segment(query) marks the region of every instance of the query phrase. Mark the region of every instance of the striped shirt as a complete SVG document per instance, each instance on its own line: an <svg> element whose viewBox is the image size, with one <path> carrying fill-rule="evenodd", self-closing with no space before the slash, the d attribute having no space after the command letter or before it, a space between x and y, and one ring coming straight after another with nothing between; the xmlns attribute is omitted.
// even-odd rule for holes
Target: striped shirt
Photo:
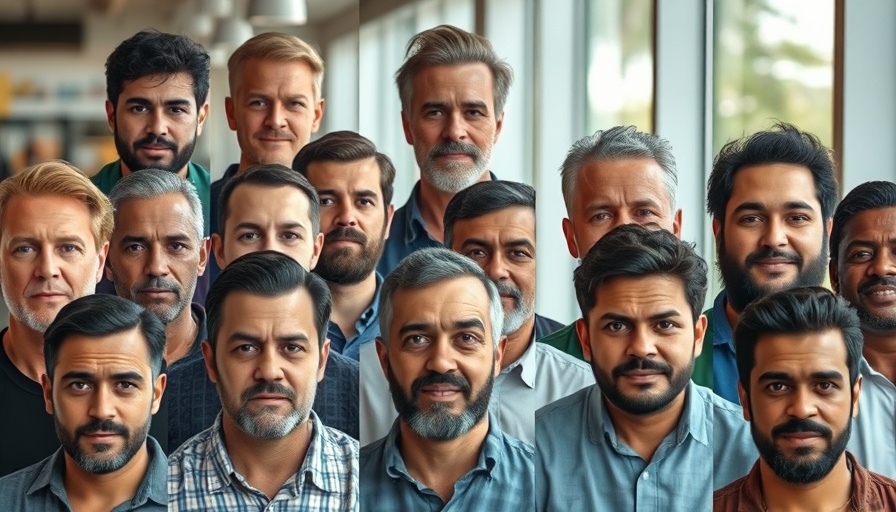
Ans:
<svg viewBox="0 0 896 512"><path fill-rule="evenodd" d="M340 431L324 426L312 410L309 420L313 423L311 440L304 460L295 475L285 482L272 500L253 487L236 470L223 442L221 426L222 417L220 413L213 426L188 440L169 457L168 476L169 511L198 511L225 510L229 512L287 511L358 511L358 459L359 449L358 442Z"/></svg>

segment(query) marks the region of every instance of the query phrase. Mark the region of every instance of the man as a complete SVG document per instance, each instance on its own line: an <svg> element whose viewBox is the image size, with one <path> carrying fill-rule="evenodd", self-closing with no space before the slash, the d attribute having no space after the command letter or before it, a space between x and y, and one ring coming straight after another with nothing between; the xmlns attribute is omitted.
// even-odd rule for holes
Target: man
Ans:
<svg viewBox="0 0 896 512"><path fill-rule="evenodd" d="M133 172L150 168L166 170L189 181L195 188L203 206L203 238L210 235L208 220L210 213L209 199L210 175L208 170L190 160L208 114L208 102L210 57L203 47L184 36L151 31L142 31L123 42L110 54L106 62L107 99L105 104L108 123L112 130L119 159L103 167L91 180L106 195L119 180ZM195 295L196 303L203 304L208 287L208 276L198 279ZM114 288L104 282L99 291L111 293Z"/></svg>
<svg viewBox="0 0 896 512"><path fill-rule="evenodd" d="M673 502L676 510L709 510L712 490L745 474L756 453L737 407L690 381L695 358L700 352L707 319L699 313L706 292L707 266L690 245L680 241L671 232L624 224L604 236L587 253L573 280L583 316L575 325L598 383L536 411L536 510L601 510L628 511L644 508L656 510Z"/></svg>
<svg viewBox="0 0 896 512"><path fill-rule="evenodd" d="M871 470L896 479L896 442L880 443L879 439L896 439L896 408L892 405L896 399L896 359L893 355L896 342L896 302L893 297L896 285L896 183L880 181L862 183L845 196L835 210L830 241L831 254L830 271L832 288L857 309L864 343L859 368L862 379L862 414L854 423L855 430L848 447L862 465Z"/></svg>
<svg viewBox="0 0 896 512"><path fill-rule="evenodd" d="M3 348L0 358L0 410L6 411L4 421L0 421L0 477L35 463L51 454L59 446L52 420L44 409L40 379L46 372L43 337L46 330L64 305L79 297L92 294L102 272L113 222L112 209L108 199L77 169L61 160L35 165L0 183L0 281L5 302L10 313L9 327L1 332Z"/></svg>
<svg viewBox="0 0 896 512"><path fill-rule="evenodd" d="M706 348L712 351L712 381L697 382L712 387L716 394L738 404L736 385L738 379L732 330L741 311L751 302L772 292L799 286L820 285L824 280L828 257L827 246L837 194L830 151L821 144L817 137L780 122L769 130L726 144L716 158L707 185L707 211L711 216L720 273L725 289L716 297L712 308L705 312L709 321Z"/></svg>
<svg viewBox="0 0 896 512"><path fill-rule="evenodd" d="M680 237L682 212L674 207L677 182L677 169L670 142L661 137L639 131L633 126L617 126L580 139L571 147L561 168L562 190L568 216L561 222L570 255L581 260L597 240L616 227L626 224L638 224L669 231ZM580 359L585 358L573 323L539 341Z"/></svg>
<svg viewBox="0 0 896 512"><path fill-rule="evenodd" d="M241 153L240 162L229 166L222 177L211 185L210 197L212 210L211 221L212 233L219 232L217 209L222 190L230 179L252 166L262 164L276 164L290 166L299 150L309 141L311 134L318 131L324 109L324 101L322 97L323 61L313 47L296 36L274 32L265 32L250 39L237 48L228 60L228 76L230 95L225 98L225 110L229 127L236 132ZM214 265L212 278L220 271Z"/></svg>
<svg viewBox="0 0 896 512"><path fill-rule="evenodd" d="M329 350L325 334L331 300L326 284L291 258L275 251L265 251L239 257L213 282L208 299L209 340L201 344L207 371L219 391L223 408L212 426L186 442L169 457L168 489L170 510L358 510L358 442L341 432L323 425L312 409L317 383L323 378Z"/></svg>
<svg viewBox="0 0 896 512"><path fill-rule="evenodd" d="M328 327L328 336L332 350L359 361L361 347L373 342L380 332L377 316L378 299L382 276L374 270L381 254L395 208L391 203L395 170L391 160L385 155L378 152L372 142L356 133L347 130L330 133L307 145L299 152L292 167L306 178L319 195L321 231L326 232L323 247L314 272L325 279L333 297L333 309Z"/></svg>
<svg viewBox="0 0 896 512"><path fill-rule="evenodd" d="M837 510L883 511L896 509L896 482L864 469L853 455L845 451L850 436L852 419L857 417L862 378L859 374L859 361L862 356L862 336L857 315L844 300L821 287L807 287L776 292L749 305L740 316L734 332L739 374L738 388L745 418L750 421L752 436L761 455L748 475L715 492L713 511L784 510L818 511Z"/></svg>
<svg viewBox="0 0 896 512"><path fill-rule="evenodd" d="M399 415L387 437L363 448L361 454L362 510L530 510L532 505L533 471L533 448L504 433L487 412L494 381L500 370L505 341L501 334L503 312L497 289L477 265L466 258L445 249L422 249L406 257L387 277L381 291L379 314L384 336L377 340L377 353Z"/></svg>
<svg viewBox="0 0 896 512"><path fill-rule="evenodd" d="M401 118L406 141L413 147L421 178L415 186L406 204L396 212L384 253L378 265L378 271L384 276L406 255L420 248L442 246L444 210L454 194L476 182L495 179L488 170L492 148L497 141L503 125L503 109L512 80L512 71L509 65L498 57L487 39L452 26L442 25L416 34L409 42L405 62L395 75L402 106Z"/></svg>
<svg viewBox="0 0 896 512"><path fill-rule="evenodd" d="M233 177L222 190L219 220L221 231L213 235L214 252L221 269L242 255L265 250L274 250L292 257L307 270L313 269L319 257L324 237L320 232L320 206L317 194L304 177L279 163L254 167ZM171 370L168 378L175 384L169 391L170 408L169 437L173 448L197 433L210 427L222 408L214 384L208 379L202 360L193 360ZM334 352L330 354L325 377L318 388L314 408L324 424L339 429L357 439L359 434L358 411L358 381L359 367L357 362Z"/></svg>
<svg viewBox="0 0 896 512"><path fill-rule="evenodd" d="M148 435L152 416L159 408L167 377L161 373L165 343L165 330L158 318L138 305L118 297L100 294L81 297L64 306L46 332L45 361L47 372L41 378L46 411L53 416L61 447L43 461L0 479L0 509L23 511L70 510L109 510L166 511L168 497L164 482L168 460L157 441ZM17 421L16 414L4 421Z"/></svg>

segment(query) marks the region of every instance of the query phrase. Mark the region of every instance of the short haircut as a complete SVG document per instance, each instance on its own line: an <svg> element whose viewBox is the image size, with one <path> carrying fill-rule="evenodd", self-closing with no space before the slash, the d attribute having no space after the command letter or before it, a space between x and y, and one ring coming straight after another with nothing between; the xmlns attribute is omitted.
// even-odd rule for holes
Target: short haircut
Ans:
<svg viewBox="0 0 896 512"><path fill-rule="evenodd" d="M230 212L229 200L236 188L243 184L274 188L289 186L295 187L306 195L309 201L309 213L312 226L312 236L316 236L320 229L320 209L319 198L313 186L299 173L281 164L258 164L250 167L243 172L235 175L223 186L219 199L218 208L218 224L220 231L219 236L225 237L225 223Z"/></svg>
<svg viewBox="0 0 896 512"><path fill-rule="evenodd" d="M409 112L413 93L413 79L422 69L437 66L457 66L467 64L483 63L490 69L493 79L493 91L495 116L501 116L513 78L512 68L503 60L498 57L489 41L483 37L450 25L441 25L419 33L412 37L407 46L406 59L395 75L403 111Z"/></svg>
<svg viewBox="0 0 896 512"><path fill-rule="evenodd" d="M839 248L846 226L855 215L868 210L896 207L896 183L888 181L870 181L858 185L843 198L837 206L833 218L833 224L831 236L829 240L830 246L830 258L834 264L838 264L839 254Z"/></svg>
<svg viewBox="0 0 896 512"><path fill-rule="evenodd" d="M635 278L651 276L667 276L676 278L681 283L695 322L699 318L707 290L707 264L695 251L693 244L682 241L666 230L651 230L640 225L622 225L611 231L594 244L574 273L574 284L577 298L583 317L587 319L589 313L597 303L596 292L604 282L617 277Z"/></svg>
<svg viewBox="0 0 896 512"><path fill-rule="evenodd" d="M672 151L672 147L668 140L655 135L639 131L635 126L618 126L605 130L600 130L575 142L568 152L560 169L562 192L568 215L572 215L574 196L582 168L589 162L614 161L626 159L647 158L655 160L663 171L662 184L669 201L670 211L674 211L678 180L676 163Z"/></svg>
<svg viewBox="0 0 896 512"><path fill-rule="evenodd" d="M194 186L188 181L171 172L157 169L145 169L138 172L133 172L118 181L109 193L109 199L114 210L118 211L125 202L136 199L146 199L171 194L180 194L188 201L192 215L192 223L197 235L197 240L202 240L204 236L204 221L201 201Z"/></svg>
<svg viewBox="0 0 896 512"><path fill-rule="evenodd" d="M830 150L823 146L818 137L808 132L801 131L793 125L779 122L769 130L758 132L748 137L726 143L715 158L712 170L707 185L706 211L724 226L726 206L732 194L735 174L743 167L781 163L804 166L808 168L813 177L816 195L821 207L823 218L828 220L832 216L837 198L837 184Z"/></svg>
<svg viewBox="0 0 896 512"><path fill-rule="evenodd" d="M385 154L378 152L373 142L357 133L350 131L336 131L327 134L314 141L308 143L301 149L293 161L292 168L307 178L308 167L312 162L329 161L346 163L373 158L377 164L380 171L380 184L384 207L387 211L392 201L395 170L393 163Z"/></svg>
<svg viewBox="0 0 896 512"><path fill-rule="evenodd" d="M755 349L760 337L767 335L786 335L820 333L831 330L842 332L847 354L846 364L849 370L850 386L855 385L859 371L859 362L862 357L863 338L857 313L846 300L823 287L814 286L794 288L773 293L753 302L743 310L733 331L737 366L740 382L749 395L750 389L750 374L755 364Z"/></svg>
<svg viewBox="0 0 896 512"><path fill-rule="evenodd" d="M324 72L324 62L315 49L297 36L275 32L265 32L251 38L237 48L230 57L228 61L228 76L230 95L235 94L236 83L244 65L250 60L256 60L280 62L287 62L300 61L308 65L312 72L314 101L319 100L322 94L322 83Z"/></svg>
<svg viewBox="0 0 896 512"><path fill-rule="evenodd" d="M209 342L214 352L216 348L218 335L223 321L224 303L228 295L235 292L240 292L263 297L281 297L301 289L307 290L314 305L314 320L317 331L319 347L322 347L327 335L327 328L332 306L332 297L325 281L314 273L306 270L292 258L279 252L267 250L243 255L231 262L212 283L206 298Z"/></svg>
<svg viewBox="0 0 896 512"><path fill-rule="evenodd" d="M31 196L56 195L76 199L87 206L91 219L91 231L97 252L108 241L113 227L113 213L110 201L78 168L63 160L54 160L28 167L21 173L0 182L0 221L9 202L14 196L25 195Z"/></svg>
<svg viewBox="0 0 896 512"><path fill-rule="evenodd" d="M529 185L510 181L488 181L477 183L455 194L447 206L444 215L444 234L445 246L452 248L454 226L457 221L479 217L492 212L516 206L529 208L535 211L535 189Z"/></svg>
<svg viewBox="0 0 896 512"><path fill-rule="evenodd" d="M388 342L394 313L393 298L398 289L419 289L445 281L465 277L473 277L480 281L485 288L489 301L489 316L493 341L496 347L501 338L504 314L500 296L495 285L479 266L469 258L445 248L427 248L417 250L401 260L395 268L388 274L383 283L380 292L378 316L382 338Z"/></svg>
<svg viewBox="0 0 896 512"><path fill-rule="evenodd" d="M52 381L61 346L68 337L76 335L90 337L104 337L137 328L145 341L153 380L162 372L165 353L166 337L165 327L157 316L135 303L120 297L108 294L93 294L76 299L62 307L57 315L44 334L44 353L47 375Z"/></svg>
<svg viewBox="0 0 896 512"><path fill-rule="evenodd" d="M208 52L199 44L184 36L153 31L141 31L119 44L107 58L106 69L107 98L115 108L125 82L156 75L168 76L180 73L186 73L190 75L197 108L205 104L208 96L209 86L210 58Z"/></svg>

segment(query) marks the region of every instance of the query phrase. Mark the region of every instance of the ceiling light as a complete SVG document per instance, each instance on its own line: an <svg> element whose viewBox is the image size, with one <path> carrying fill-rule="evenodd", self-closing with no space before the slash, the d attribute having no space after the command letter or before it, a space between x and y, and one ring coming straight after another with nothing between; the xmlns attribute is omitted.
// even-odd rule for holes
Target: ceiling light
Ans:
<svg viewBox="0 0 896 512"><path fill-rule="evenodd" d="M304 25L307 21L307 12L305 0L250 0L248 12L248 19L253 25L260 26L295 25Z"/></svg>

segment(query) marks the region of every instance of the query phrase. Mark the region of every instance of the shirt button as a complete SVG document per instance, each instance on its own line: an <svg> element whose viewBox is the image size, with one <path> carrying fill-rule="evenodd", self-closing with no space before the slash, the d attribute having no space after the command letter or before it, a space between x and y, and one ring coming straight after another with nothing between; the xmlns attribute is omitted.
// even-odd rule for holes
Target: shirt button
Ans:
<svg viewBox="0 0 896 512"><path fill-rule="evenodd" d="M646 471L643 473L643 477L645 480L649 479L649 473L650 472Z"/></svg>

